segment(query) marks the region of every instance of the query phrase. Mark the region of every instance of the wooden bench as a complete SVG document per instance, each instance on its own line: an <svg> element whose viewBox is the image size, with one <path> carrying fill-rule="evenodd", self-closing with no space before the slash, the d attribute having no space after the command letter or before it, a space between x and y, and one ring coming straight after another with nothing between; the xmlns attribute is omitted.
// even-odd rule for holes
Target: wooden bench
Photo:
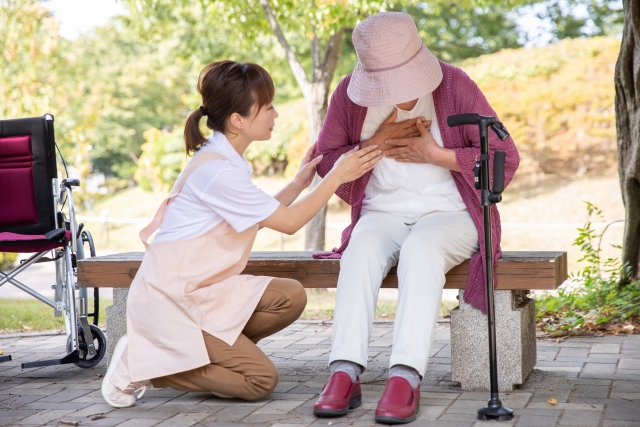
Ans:
<svg viewBox="0 0 640 427"><path fill-rule="evenodd" d="M535 326L535 302L528 297L529 290L556 290L567 278L567 252L504 252L496 270L498 279L496 287L496 324L498 340L498 357L500 361L499 381L501 390L511 390L513 386L522 383L536 364ZM460 298L460 305L451 312L452 360L452 380L460 382L463 390L489 389L488 364L487 319L480 311L473 309ZM114 287L114 305L107 308L107 328L110 343L115 343L126 330L126 300L128 289L140 266L144 253L132 252L89 258L78 262L78 284L84 287ZM340 259L317 260L311 257L312 252L252 252L244 274L260 275L297 279L307 288L335 288L340 268ZM467 261L447 272L445 289L458 289L462 291L466 286L469 262ZM395 266L383 282L382 287L395 289L398 285Z"/></svg>

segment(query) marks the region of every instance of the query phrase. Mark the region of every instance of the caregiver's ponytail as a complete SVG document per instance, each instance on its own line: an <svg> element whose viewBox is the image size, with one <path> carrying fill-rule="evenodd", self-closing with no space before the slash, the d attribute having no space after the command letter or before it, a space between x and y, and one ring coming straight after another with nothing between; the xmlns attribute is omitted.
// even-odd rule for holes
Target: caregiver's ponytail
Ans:
<svg viewBox="0 0 640 427"><path fill-rule="evenodd" d="M200 129L200 121L202 117L207 117L206 125L210 130L225 132L227 120L233 113L237 113L244 117L248 117L253 113L257 113L262 107L273 100L275 93L274 84L269 74L261 66L251 63L238 63L233 61L225 60L207 65L200 73L197 89L202 97L202 105L188 116L184 133L185 146L188 155L195 153L207 140Z"/></svg>

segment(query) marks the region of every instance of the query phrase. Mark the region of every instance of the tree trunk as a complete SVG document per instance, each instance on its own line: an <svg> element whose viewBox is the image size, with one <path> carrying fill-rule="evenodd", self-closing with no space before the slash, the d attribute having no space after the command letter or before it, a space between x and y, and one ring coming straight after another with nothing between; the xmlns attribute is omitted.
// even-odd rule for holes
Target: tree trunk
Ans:
<svg viewBox="0 0 640 427"><path fill-rule="evenodd" d="M303 67L288 42L276 18L269 0L259 0L269 23L276 37L283 48L292 71L302 91L307 105L308 119L309 142L312 144L316 142L326 114L328 103L328 91L339 59L345 27L341 28L328 39L323 62L320 61L321 46L314 26L311 48L312 63L311 78L310 82ZM325 228L326 206L305 226L305 250L320 251L325 250ZM319 180L317 174L310 188L314 189Z"/></svg>
<svg viewBox="0 0 640 427"><path fill-rule="evenodd" d="M309 143L312 144L316 142L323 123L325 118L328 104L328 93L329 87L322 80L311 84L309 92L305 98L306 102L308 117L308 121ZM312 251L325 251L325 234L326 212L326 205L322 209L305 227L305 250ZM320 180L320 176L316 175L310 189L315 187Z"/></svg>
<svg viewBox="0 0 640 427"><path fill-rule="evenodd" d="M624 27L621 48L615 71L615 87L616 95L615 99L619 176L623 200L626 209L622 256L622 261L629 264L632 269L632 279L639 277L640 248L640 94L640 2L636 0L623 0L624 14Z"/></svg>

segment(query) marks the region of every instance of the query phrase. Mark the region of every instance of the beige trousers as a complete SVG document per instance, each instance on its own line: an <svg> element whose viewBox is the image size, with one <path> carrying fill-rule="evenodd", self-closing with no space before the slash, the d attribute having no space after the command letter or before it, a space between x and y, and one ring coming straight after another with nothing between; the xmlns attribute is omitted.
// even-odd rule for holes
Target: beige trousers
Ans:
<svg viewBox="0 0 640 427"><path fill-rule="evenodd" d="M306 294L302 285L297 280L275 278L270 282L251 317L235 343L231 346L203 331L203 335L211 364L189 371L153 379L152 383L155 388L170 387L177 390L197 392L211 392L251 400L255 400L268 396L276 387L279 375L277 369L268 357L255 345L258 341L283 329L298 319L306 305Z"/></svg>

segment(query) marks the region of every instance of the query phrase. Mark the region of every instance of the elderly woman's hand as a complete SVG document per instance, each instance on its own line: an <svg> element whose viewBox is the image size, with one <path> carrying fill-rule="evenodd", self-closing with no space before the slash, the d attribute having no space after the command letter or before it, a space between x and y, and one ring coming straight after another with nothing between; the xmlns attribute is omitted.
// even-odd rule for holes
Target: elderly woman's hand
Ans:
<svg viewBox="0 0 640 427"><path fill-rule="evenodd" d="M416 124L420 120L425 121L427 128L432 123L423 117L414 118L395 123L394 122L397 116L397 110L394 108L392 112L378 128L373 136L367 140L361 143L361 148L365 148L372 145L378 145L383 151L393 147L384 144L386 140L396 138L407 138L421 136Z"/></svg>
<svg viewBox="0 0 640 427"><path fill-rule="evenodd" d="M416 137L389 139L385 141L387 145L395 147L385 151L385 156L399 162L412 163L429 163L455 171L459 171L454 150L445 148L437 144L428 127L431 122L424 120L419 120L416 125L420 135Z"/></svg>

